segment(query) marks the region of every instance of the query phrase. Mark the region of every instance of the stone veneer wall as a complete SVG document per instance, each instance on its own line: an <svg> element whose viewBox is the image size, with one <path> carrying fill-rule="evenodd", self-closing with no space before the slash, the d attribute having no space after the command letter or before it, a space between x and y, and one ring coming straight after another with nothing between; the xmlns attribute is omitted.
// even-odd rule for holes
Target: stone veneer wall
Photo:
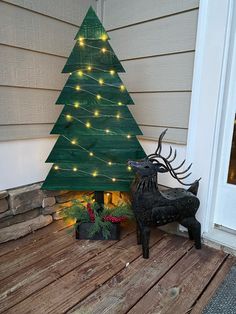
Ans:
<svg viewBox="0 0 236 314"><path fill-rule="evenodd" d="M47 226L55 220L58 220L62 218L60 212L71 204L71 200L82 197L87 192L69 191L45 191L41 190L42 182L30 185L5 191L0 191L0 243L6 242L12 240L22 237L40 228ZM126 201L130 198L127 193L116 192L114 193L105 193L105 203L116 204L120 201Z"/></svg>
<svg viewBox="0 0 236 314"><path fill-rule="evenodd" d="M70 203L69 201L76 198L77 196L81 196L81 193L76 192L58 191L45 191L41 190L41 183L35 184L18 188L0 192L0 243L19 238L51 223L55 220L61 219L60 212L63 208L67 207Z"/></svg>

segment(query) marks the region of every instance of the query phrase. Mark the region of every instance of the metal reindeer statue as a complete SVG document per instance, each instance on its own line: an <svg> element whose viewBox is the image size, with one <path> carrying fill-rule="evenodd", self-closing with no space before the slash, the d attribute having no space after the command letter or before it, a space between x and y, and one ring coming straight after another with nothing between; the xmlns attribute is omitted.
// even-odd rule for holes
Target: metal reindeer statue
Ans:
<svg viewBox="0 0 236 314"><path fill-rule="evenodd" d="M169 155L165 157L161 155L162 149L162 140L167 130L161 133L155 153L149 155L144 159L140 161L129 161L128 163L137 174L131 187L132 201L132 206L137 223L137 238L138 244L142 244L143 258L149 258L149 248L150 226L161 226L176 221L188 229L189 238L195 241L195 248L201 249L201 226L195 216L200 204L200 200L196 197L200 179L190 184L181 182L192 174L187 174L192 165L190 165L184 170L179 169L184 165L185 160L179 165L173 168L172 163L175 159L177 154L175 149L174 155L171 145ZM188 190L181 188L172 188L162 191L159 190L157 182L157 174L169 172L179 183L186 186L190 186Z"/></svg>

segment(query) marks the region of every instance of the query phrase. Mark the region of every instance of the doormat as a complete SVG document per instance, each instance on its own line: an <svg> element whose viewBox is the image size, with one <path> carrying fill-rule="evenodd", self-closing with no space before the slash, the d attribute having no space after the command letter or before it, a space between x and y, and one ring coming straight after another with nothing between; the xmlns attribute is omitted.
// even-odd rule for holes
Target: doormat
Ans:
<svg viewBox="0 0 236 314"><path fill-rule="evenodd" d="M202 313L203 314L235 314L236 312L236 265L234 265L222 283L216 291L212 298L204 309Z"/></svg>

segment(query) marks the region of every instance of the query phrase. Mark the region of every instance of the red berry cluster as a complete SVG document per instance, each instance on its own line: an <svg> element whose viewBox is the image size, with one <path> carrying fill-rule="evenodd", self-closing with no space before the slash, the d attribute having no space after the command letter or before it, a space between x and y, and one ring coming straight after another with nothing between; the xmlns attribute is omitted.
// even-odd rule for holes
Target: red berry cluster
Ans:
<svg viewBox="0 0 236 314"><path fill-rule="evenodd" d="M104 216L103 219L105 221L109 221L113 223L119 223L124 221L125 219L126 221L126 217L122 216L121 217L117 217L110 215L106 215L108 216Z"/></svg>
<svg viewBox="0 0 236 314"><path fill-rule="evenodd" d="M91 222L94 222L95 220L95 216L90 203L87 203L87 209L90 219Z"/></svg>
<svg viewBox="0 0 236 314"><path fill-rule="evenodd" d="M117 217L110 215L106 215L108 216L104 216L103 219L104 221L108 221L114 223L118 223L122 222L126 220L126 217L124 216ZM87 203L87 209L90 219L90 220L93 224L95 221L95 217L92 207L90 203Z"/></svg>

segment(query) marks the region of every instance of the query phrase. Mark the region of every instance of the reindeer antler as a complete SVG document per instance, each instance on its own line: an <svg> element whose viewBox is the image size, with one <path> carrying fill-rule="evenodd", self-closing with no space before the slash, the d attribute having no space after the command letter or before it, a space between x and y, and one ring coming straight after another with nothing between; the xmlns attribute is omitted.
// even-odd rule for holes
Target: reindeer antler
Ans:
<svg viewBox="0 0 236 314"><path fill-rule="evenodd" d="M195 182L187 184L181 181L187 178L192 174L191 172L187 174L187 173L190 169L192 166L192 162L185 170L177 172L175 170L179 170L184 164L186 160L180 163L177 167L173 168L172 164L175 159L176 159L177 155L177 151L175 150L173 155L173 150L171 146L170 147L170 151L167 157L165 157L161 155L162 147L162 140L168 129L166 129L160 134L157 148L154 154L147 155L149 156L147 157L157 161L159 161L155 158L161 159L164 162L165 166L173 178L174 178L180 183L183 185L188 186L192 185ZM179 175L185 175L180 177Z"/></svg>
<svg viewBox="0 0 236 314"><path fill-rule="evenodd" d="M162 140L166 133L168 129L165 129L160 135L159 137L157 149L156 148L155 154L159 153L160 155L162 148Z"/></svg>

